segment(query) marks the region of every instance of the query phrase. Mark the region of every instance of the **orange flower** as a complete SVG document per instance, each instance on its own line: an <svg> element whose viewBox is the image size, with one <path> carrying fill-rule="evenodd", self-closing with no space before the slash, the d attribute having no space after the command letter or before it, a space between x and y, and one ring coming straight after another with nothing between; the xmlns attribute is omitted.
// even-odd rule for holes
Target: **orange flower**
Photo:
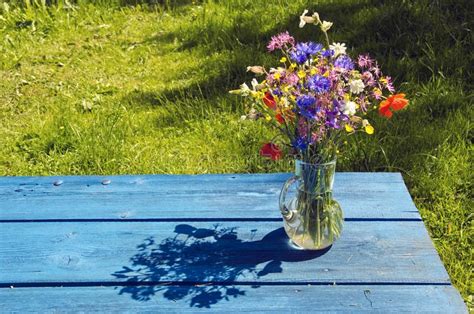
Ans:
<svg viewBox="0 0 474 314"><path fill-rule="evenodd" d="M403 94L400 94L392 95L385 100L380 103L379 112L379 114L387 118L391 118L393 114L391 110L396 111L400 110L404 108L408 105L409 101L405 98L405 94L401 93Z"/></svg>

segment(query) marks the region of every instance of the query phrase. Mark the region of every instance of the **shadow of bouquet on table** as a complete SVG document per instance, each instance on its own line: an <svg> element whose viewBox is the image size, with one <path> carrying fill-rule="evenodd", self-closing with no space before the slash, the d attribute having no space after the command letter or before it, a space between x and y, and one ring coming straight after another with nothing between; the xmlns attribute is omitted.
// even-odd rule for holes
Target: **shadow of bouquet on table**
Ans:
<svg viewBox="0 0 474 314"><path fill-rule="evenodd" d="M277 229L264 236L261 240L247 241L238 238L237 228L223 228L216 224L212 229L198 228L185 224L180 224L175 227L176 236L167 238L157 244L153 237L146 238L143 243L137 246L138 253L130 259L131 264L112 274L116 278L124 281L129 284L121 288L119 294L129 294L133 299L141 301L149 301L154 295L159 294L172 301L185 300L191 307L208 308L221 301L246 295L245 287L258 288L258 279L270 274L282 272L282 262L295 262L313 259L325 254L329 249L321 251L309 251L297 250L290 245L283 228ZM257 230L252 230L249 239L253 238ZM242 284L233 284L237 281Z"/></svg>

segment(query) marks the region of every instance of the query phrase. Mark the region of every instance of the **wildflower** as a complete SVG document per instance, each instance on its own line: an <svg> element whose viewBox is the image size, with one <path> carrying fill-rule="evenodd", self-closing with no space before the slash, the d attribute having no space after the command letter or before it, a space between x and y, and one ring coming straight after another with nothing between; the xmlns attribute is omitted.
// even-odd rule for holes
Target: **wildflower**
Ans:
<svg viewBox="0 0 474 314"><path fill-rule="evenodd" d="M370 55L367 54L363 55L359 55L358 59L358 63L359 67L364 68L368 68L372 67L373 63L373 60L368 56Z"/></svg>
<svg viewBox="0 0 474 314"><path fill-rule="evenodd" d="M296 102L299 108L306 108L311 106L315 104L316 102L316 98L310 95L303 95L299 97L298 97Z"/></svg>
<svg viewBox="0 0 474 314"><path fill-rule="evenodd" d="M283 81L283 83L291 86L296 86L298 84L299 78L295 73L287 73L284 78Z"/></svg>
<svg viewBox="0 0 474 314"><path fill-rule="evenodd" d="M280 148L275 144L270 142L263 145L260 150L260 155L264 157L270 158L272 160L279 160L282 156L282 152Z"/></svg>
<svg viewBox="0 0 474 314"><path fill-rule="evenodd" d="M335 60L334 65L334 66L347 70L353 70L354 68L354 64L349 56L345 55L341 55Z"/></svg>
<svg viewBox="0 0 474 314"><path fill-rule="evenodd" d="M285 47L287 45L294 46L295 42L294 38L287 31L271 37L271 40L267 46L268 51L273 51L277 49L281 49Z"/></svg>
<svg viewBox="0 0 474 314"><path fill-rule="evenodd" d="M301 51L291 51L290 54L290 58L294 61L299 64L301 64L305 63L308 59L308 58L307 54Z"/></svg>
<svg viewBox="0 0 474 314"><path fill-rule="evenodd" d="M362 124L365 129L366 133L370 135L374 133L374 129L372 125L371 126L367 119L364 119L362 122Z"/></svg>
<svg viewBox="0 0 474 314"><path fill-rule="evenodd" d="M385 78L384 76L384 84L387 89L390 93L393 93L395 90L393 86L392 80L390 76L386 76Z"/></svg>
<svg viewBox="0 0 474 314"><path fill-rule="evenodd" d="M351 80L349 83L350 88L350 92L354 94L358 94L362 92L363 91L365 86L361 79L357 79L355 80Z"/></svg>
<svg viewBox="0 0 474 314"><path fill-rule="evenodd" d="M343 113L346 115L354 115L356 112L357 104L355 102L349 101L345 103L344 109Z"/></svg>
<svg viewBox="0 0 474 314"><path fill-rule="evenodd" d="M262 99L265 104L268 107L273 110L276 110L276 102L274 98L270 92L265 92L263 99Z"/></svg>
<svg viewBox="0 0 474 314"><path fill-rule="evenodd" d="M375 99L377 100L381 99L382 93L382 91L378 88L374 88L373 91L373 93L372 93Z"/></svg>
<svg viewBox="0 0 474 314"><path fill-rule="evenodd" d="M306 77L306 72L303 70L299 70L297 74L299 78L303 78Z"/></svg>
<svg viewBox="0 0 474 314"><path fill-rule="evenodd" d="M310 95L304 95L297 98L297 106L299 107L299 111L301 115L309 119L315 119L317 114L319 111L319 109L315 108L316 100L316 98Z"/></svg>
<svg viewBox="0 0 474 314"><path fill-rule="evenodd" d="M342 54L346 54L346 50L347 48L345 44L346 43L334 43L328 47L334 51L334 56L336 57Z"/></svg>
<svg viewBox="0 0 474 314"><path fill-rule="evenodd" d="M324 21L321 24L321 29L323 32L327 32L332 26L333 24L332 22Z"/></svg>
<svg viewBox="0 0 474 314"><path fill-rule="evenodd" d="M297 137L297 138L293 140L291 144L294 148L299 150L304 151L307 149L308 145L307 141L301 137Z"/></svg>
<svg viewBox="0 0 474 314"><path fill-rule="evenodd" d="M279 113L275 115L275 118L279 124L283 124L285 121L285 120L282 114L280 113Z"/></svg>
<svg viewBox="0 0 474 314"><path fill-rule="evenodd" d="M253 88L253 90L256 90L256 88L259 84L257 80L254 78L253 78L251 82L251 84Z"/></svg>
<svg viewBox="0 0 474 314"><path fill-rule="evenodd" d="M346 124L345 126L345 130L349 133L354 132L354 128L349 124Z"/></svg>
<svg viewBox="0 0 474 314"><path fill-rule="evenodd" d="M391 110L396 111L400 110L404 108L408 105L409 101L405 98L405 94L401 93L401 94L392 95L388 98L380 103L379 110L379 114L387 118L391 118L393 114Z"/></svg>
<svg viewBox="0 0 474 314"><path fill-rule="evenodd" d="M286 57L282 57L280 60L281 63L285 63L287 60L287 58Z"/></svg>
<svg viewBox="0 0 474 314"><path fill-rule="evenodd" d="M308 55L312 55L316 54L321 51L323 47L322 44L311 42L302 42L304 43L300 43L296 44L296 51L300 51Z"/></svg>
<svg viewBox="0 0 474 314"><path fill-rule="evenodd" d="M314 12L312 16L306 16L306 15L308 12L308 10L304 10L303 14L300 16L300 20L299 27L302 28L307 24L316 24L320 23L319 14L316 12Z"/></svg>
<svg viewBox="0 0 474 314"><path fill-rule="evenodd" d="M261 66L248 66L247 68L247 72L249 72L249 71L256 74L264 74L265 72L264 68Z"/></svg>
<svg viewBox="0 0 474 314"><path fill-rule="evenodd" d="M335 51L330 49L324 49L321 53L322 56L326 58L329 58L335 55Z"/></svg>
<svg viewBox="0 0 474 314"><path fill-rule="evenodd" d="M323 93L329 91L329 90L331 86L330 80L325 77L320 75L314 75L308 79L308 88L318 94L322 94Z"/></svg>
<svg viewBox="0 0 474 314"><path fill-rule="evenodd" d="M236 90L233 90L229 91L229 93L234 94L239 94L243 96L248 96L252 90L250 89L246 83L244 83L240 85L240 89Z"/></svg>

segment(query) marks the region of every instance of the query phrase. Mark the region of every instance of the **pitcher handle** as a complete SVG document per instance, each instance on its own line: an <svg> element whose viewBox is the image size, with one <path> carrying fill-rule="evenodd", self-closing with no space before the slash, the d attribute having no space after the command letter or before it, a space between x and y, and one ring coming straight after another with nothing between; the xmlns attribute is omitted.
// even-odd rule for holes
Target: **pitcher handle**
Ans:
<svg viewBox="0 0 474 314"><path fill-rule="evenodd" d="M298 176L292 176L284 184L280 193L279 203L280 211L283 217L286 221L291 221L294 215L293 211L289 210L286 206L285 204L286 200L286 196L289 188L292 185L298 180Z"/></svg>

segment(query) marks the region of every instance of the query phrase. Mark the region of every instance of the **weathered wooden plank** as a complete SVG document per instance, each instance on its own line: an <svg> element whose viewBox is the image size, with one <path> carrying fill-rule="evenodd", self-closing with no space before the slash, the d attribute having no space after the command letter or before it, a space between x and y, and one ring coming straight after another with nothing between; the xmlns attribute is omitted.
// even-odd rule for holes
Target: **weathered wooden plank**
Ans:
<svg viewBox="0 0 474 314"><path fill-rule="evenodd" d="M250 312L276 311L295 312L359 312L372 311L395 312L468 313L456 289L451 286L303 286L198 286L183 287L170 285L172 286L105 287L31 288L0 289L0 308L9 312L102 312L141 312L146 311L167 313L180 312Z"/></svg>
<svg viewBox="0 0 474 314"><path fill-rule="evenodd" d="M290 174L249 174L247 175L218 175L176 176L159 175L135 176L114 176L106 177L112 182L106 185L101 184L105 177L95 176L47 177L8 177L0 178L0 220L43 219L124 219L177 218L200 218L204 217L223 218L279 218L278 207L278 194L283 183ZM399 173L336 173L335 197L342 204L346 218L369 218L420 219L419 214L410 197ZM53 182L62 182L58 187Z"/></svg>
<svg viewBox="0 0 474 314"><path fill-rule="evenodd" d="M2 223L0 230L0 283L7 286L17 283L150 281L154 282L173 281L197 283L220 282L258 282L356 283L449 283L449 278L441 263L422 222L346 222L342 238L325 254L296 250L290 247L279 222L225 222L217 225L209 222L181 223L166 222L38 223Z"/></svg>

